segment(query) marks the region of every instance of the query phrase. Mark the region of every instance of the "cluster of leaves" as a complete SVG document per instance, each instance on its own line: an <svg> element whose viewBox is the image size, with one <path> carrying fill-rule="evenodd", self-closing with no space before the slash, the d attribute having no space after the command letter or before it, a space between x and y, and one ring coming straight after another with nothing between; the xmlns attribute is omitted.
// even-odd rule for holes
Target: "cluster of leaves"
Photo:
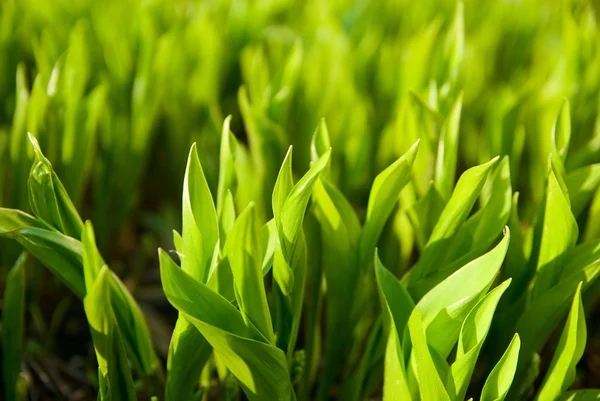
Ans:
<svg viewBox="0 0 600 401"><path fill-rule="evenodd" d="M214 399L285 400L365 400L382 394L385 400L463 400L471 396L486 400L598 400L600 390L571 390L587 341L585 310L592 313L600 291L600 101L600 35L593 1L537 0L481 5L474 1L260 1L53 1L9 0L0 7L0 98L4 102L0 114L0 236L16 241L82 301L98 364L97 396L102 400L149 396L170 400ZM178 313L164 369L143 311L111 262L124 228L141 217L134 212L146 202L158 210L160 224L135 223L157 232L166 251L159 250L160 277L165 296ZM10 241L4 241L0 277L6 276L2 307L2 381L8 401L24 397L28 385L20 370L26 339L27 288L35 278L25 254L18 258ZM181 232L173 231L170 209L181 190L179 176L183 176ZM186 164L181 156L193 141Z"/></svg>

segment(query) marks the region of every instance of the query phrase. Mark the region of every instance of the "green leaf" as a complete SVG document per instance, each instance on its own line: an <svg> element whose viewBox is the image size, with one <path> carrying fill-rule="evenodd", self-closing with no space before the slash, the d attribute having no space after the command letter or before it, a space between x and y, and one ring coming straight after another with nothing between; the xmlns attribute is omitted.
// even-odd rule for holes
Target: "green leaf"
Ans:
<svg viewBox="0 0 600 401"><path fill-rule="evenodd" d="M175 247L176 252L180 255L183 255L183 241L180 233L175 230L172 231L173 237L173 243Z"/></svg>
<svg viewBox="0 0 600 401"><path fill-rule="evenodd" d="M23 354L25 319L25 264L28 257L24 252L17 260L6 276L6 282L2 301L3 303L3 309L1 318L2 330L2 376L4 388L4 395L6 400L18 400L18 382L20 373Z"/></svg>
<svg viewBox="0 0 600 401"><path fill-rule="evenodd" d="M279 286L282 292L286 296L290 296L293 291L295 278L294 277L294 272L287 262L282 252L281 247L277 247L274 254L273 259L273 277Z"/></svg>
<svg viewBox="0 0 600 401"><path fill-rule="evenodd" d="M418 383L420 396L422 400L451 400L438 373L433 361L426 338L420 311L418 305L413 311L408 321L408 326L412 347L411 365Z"/></svg>
<svg viewBox="0 0 600 401"><path fill-rule="evenodd" d="M419 140L406 153L383 171L375 178L369 195L369 199L366 220L360 239L360 261L370 260L371 257L385 224L398 200L400 192L410 180L412 173L412 168L419 146Z"/></svg>
<svg viewBox="0 0 600 401"><path fill-rule="evenodd" d="M57 232L35 227L26 227L18 230L3 234L5 237L14 239L18 242L34 256L69 287L79 298L83 298L86 294L84 277L82 266L82 250L80 242L72 238Z"/></svg>
<svg viewBox="0 0 600 401"><path fill-rule="evenodd" d="M559 115L553 128L552 137L553 135L553 146L560 156L564 163L567 156L571 135L571 125L570 108L568 100L565 98L560 110Z"/></svg>
<svg viewBox="0 0 600 401"><path fill-rule="evenodd" d="M583 282L583 290L590 286L598 277L600 273L600 247L598 242L594 244L582 244L568 251L564 258L570 262L565 269L565 274L556 285L547 290L529 304L517 321L516 330L520 335L523 341L521 354L522 363L519 363L519 372L526 369L527 364L534 353L540 352L556 325L566 312L568 305L580 282ZM517 378L522 377L517 374Z"/></svg>
<svg viewBox="0 0 600 401"><path fill-rule="evenodd" d="M566 390L569 388L575 379L575 369L578 362L583 355L585 349L587 333L585 319L585 315L581 298L581 293L582 283L579 283L575 293L569 314L551 363L545 378L537 395L535 400L546 400L555 399Z"/></svg>
<svg viewBox="0 0 600 401"><path fill-rule="evenodd" d="M324 117L319 122L319 123L312 137L311 142L310 150L311 154L311 162L315 162L322 156L331 148L329 132Z"/></svg>
<svg viewBox="0 0 600 401"><path fill-rule="evenodd" d="M462 323L471 309L488 290L498 274L507 251L510 238L510 234L507 228L504 237L496 247L482 256L467 264L436 286L421 299L417 305L420 309L424 326L427 332L428 343L443 357L447 357L457 340Z"/></svg>
<svg viewBox="0 0 600 401"><path fill-rule="evenodd" d="M534 300L541 293L557 284L566 263L564 252L574 246L578 237L578 228L576 220L571 212L568 194L564 193L558 180L553 168L549 172L542 227L542 234L537 263L537 273L533 295Z"/></svg>
<svg viewBox="0 0 600 401"><path fill-rule="evenodd" d="M383 310L383 319L388 335L385 358L384 379L384 384L383 388L384 400L396 400L401 399L411 400L411 395L408 386L406 369L404 361L404 354L401 345L401 340L411 314L414 308L414 302L406 290L395 276L384 267L379 258L376 250L375 259L375 270L378 287Z"/></svg>
<svg viewBox="0 0 600 401"><path fill-rule="evenodd" d="M444 208L444 201L435 187L432 182L424 195L408 209L408 216L415 230L415 234L418 246L422 251L424 249L435 226Z"/></svg>
<svg viewBox="0 0 600 401"><path fill-rule="evenodd" d="M83 231L81 235L82 241L82 248L83 252L82 256L83 264L83 269L86 291L90 291L97 277L102 266L106 264L104 261L97 248L93 227L90 221L86 221Z"/></svg>
<svg viewBox="0 0 600 401"><path fill-rule="evenodd" d="M266 275L273 265L274 255L276 251L279 247L279 239L277 231L277 227L274 219L272 219L264 225L262 230L264 239L263 244L264 245L263 258L262 266L263 276L267 276Z"/></svg>
<svg viewBox="0 0 600 401"><path fill-rule="evenodd" d="M508 286L510 285L511 279L508 279L483 297L469 313L462 325L459 337L456 357L455 362L451 365L449 374L446 381L448 389L452 399L464 400L480 352L489 330L497 305Z"/></svg>
<svg viewBox="0 0 600 401"><path fill-rule="evenodd" d="M490 170L495 166L500 158L496 157L487 163L471 168L462 174L449 201L446 205L435 227L419 260L406 279L407 287L415 299L420 298L423 294L416 292L415 287L417 282L435 272L443 259L452 237L464 222L472 208L484 184Z"/></svg>
<svg viewBox="0 0 600 401"><path fill-rule="evenodd" d="M49 226L69 236L79 240L83 227L83 223L63 185L54 171L50 162L43 154L35 137L29 134L29 139L35 152L36 159L30 173L28 182L30 206L35 215Z"/></svg>
<svg viewBox="0 0 600 401"><path fill-rule="evenodd" d="M486 163L472 168L461 175L454 191L433 231L428 244L432 244L448 237L452 235L465 220L474 204L484 184L489 172L495 167L499 160L498 156Z"/></svg>
<svg viewBox="0 0 600 401"><path fill-rule="evenodd" d="M110 292L109 288L112 278L108 267L104 266L100 271L94 285L84 299L84 306L91 332L99 368L99 379L101 386L106 388L107 396L99 399L111 399L136 400L137 398L118 326L116 325L110 298Z"/></svg>
<svg viewBox="0 0 600 401"><path fill-rule="evenodd" d="M38 219L22 211L14 209L0 208L0 236L9 237L15 232L22 228L30 227L45 228L47 227Z"/></svg>
<svg viewBox="0 0 600 401"><path fill-rule="evenodd" d="M504 400L512 384L515 374L519 357L520 344L520 339L518 334L515 334L506 351L489 375L482 390L481 401L500 401Z"/></svg>
<svg viewBox="0 0 600 401"><path fill-rule="evenodd" d="M160 363L155 353L149 329L144 316L139 306L127 288L115 273L109 270L112 278L109 280L110 298L112 309L126 349L129 353L134 366L139 371L147 375L155 375L160 367ZM91 291L102 267L106 265L96 246L94 230L91 222L87 220L82 235L82 259L85 282L87 292Z"/></svg>
<svg viewBox="0 0 600 401"><path fill-rule="evenodd" d="M236 184L235 165L235 161L237 145L237 141L230 129L231 116L228 116L224 122L221 137L219 164L219 176L217 194L217 212L220 217L222 215L226 207L226 197L227 191L233 191Z"/></svg>
<svg viewBox="0 0 600 401"><path fill-rule="evenodd" d="M312 193L313 186L320 174L327 165L332 150L328 150L325 154L318 159L309 170L289 191L283 202L281 202L281 196L290 184L291 172L283 174L281 188L276 184L273 197L274 197L273 208L279 234L281 246L284 254L288 259L291 254L298 238L307 205ZM287 152L290 154L289 163L287 156L281 171L286 165L291 169L291 153ZM275 206L277 202L281 206L280 211L276 212Z"/></svg>
<svg viewBox="0 0 600 401"><path fill-rule="evenodd" d="M252 202L240 215L232 227L225 245L225 253L229 261L233 275L236 298L243 317L256 327L270 342L274 342L274 336L271 319L264 286L262 271L261 238L254 204Z"/></svg>
<svg viewBox="0 0 600 401"><path fill-rule="evenodd" d="M285 201L294 185L294 181L292 171L292 146L290 146L279 171L274 187L272 197L272 204L274 219L279 230L280 224L282 217L282 213Z"/></svg>
<svg viewBox="0 0 600 401"><path fill-rule="evenodd" d="M352 308L359 278L356 254L360 231L360 223L350 204L343 195L333 185L320 178L315 185L313 191L314 215L319 223L320 229L321 252L320 261L325 273L325 280L327 287L327 294L331 295L325 304L325 316L326 320L324 372L320 379L319 395L322 399L334 383L337 370L343 365L350 340L349 336L339 336L339 332L348 332L353 329L351 316L348 312Z"/></svg>
<svg viewBox="0 0 600 401"><path fill-rule="evenodd" d="M444 55L447 61L447 69L445 77L447 81L455 82L457 79L460 72L464 57L465 38L464 27L464 5L462 1L457 2L453 21L449 29L444 46Z"/></svg>
<svg viewBox="0 0 600 401"><path fill-rule="evenodd" d="M271 399L276 400L293 400L293 391L287 366L286 356L281 350L267 343L267 341L253 325L247 326L240 312L225 299L200 282L187 275L183 270L178 268L162 249L159 253L161 264L161 278L167 299L177 309L200 331L241 384L247 397L251 400Z"/></svg>
<svg viewBox="0 0 600 401"><path fill-rule="evenodd" d="M192 399L199 378L203 369L208 361L213 350L212 347L194 325L187 320L184 316L180 314L173 331L172 338L170 343L167 364L167 376L165 392L165 399L168 401L177 401L185 399Z"/></svg>
<svg viewBox="0 0 600 401"><path fill-rule="evenodd" d="M460 120L463 97L462 92L457 98L452 107L443 125L438 146L437 156L435 170L435 182L437 190L443 199L449 199L451 195L454 184L457 165Z"/></svg>
<svg viewBox="0 0 600 401"><path fill-rule="evenodd" d="M574 216L578 218L590 202L600 183L600 164L591 164L572 171L567 174L565 181L568 191L571 203L571 209Z"/></svg>
<svg viewBox="0 0 600 401"><path fill-rule="evenodd" d="M195 144L191 147L184 179L183 202L183 224L182 228L183 256L181 261L182 269L198 280L206 283L216 263L216 254L219 238L219 232L217 216L212 197L198 157L197 148Z"/></svg>

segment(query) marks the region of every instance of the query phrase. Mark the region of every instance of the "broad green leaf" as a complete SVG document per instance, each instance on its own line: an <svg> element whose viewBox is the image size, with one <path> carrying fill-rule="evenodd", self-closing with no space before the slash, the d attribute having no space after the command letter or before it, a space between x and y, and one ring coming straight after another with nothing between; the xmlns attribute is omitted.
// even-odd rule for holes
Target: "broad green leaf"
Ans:
<svg viewBox="0 0 600 401"><path fill-rule="evenodd" d="M275 212L275 190L274 193L274 212L279 234L281 246L284 254L289 257L298 238L307 205L312 193L313 186L320 174L327 165L332 150L328 150L325 154L318 159L309 170L289 191L283 203L278 218ZM288 181L285 185L289 185Z"/></svg>
<svg viewBox="0 0 600 401"><path fill-rule="evenodd" d="M35 152L36 159L30 173L28 182L30 206L36 216L51 227L75 239L79 239L83 228L83 223L76 209L68 195L63 185L54 171L50 162L43 154L35 137L29 134L29 139Z"/></svg>
<svg viewBox="0 0 600 401"><path fill-rule="evenodd" d="M397 278L384 267L379 258L376 250L375 261L375 270L383 311L383 319L388 335L385 358L383 394L386 401L401 399L411 400L411 396L407 381L407 375L404 360L404 354L401 345L401 339L414 306L413 300Z"/></svg>
<svg viewBox="0 0 600 401"><path fill-rule="evenodd" d="M6 276L6 282L2 299L3 303L3 307L1 319L2 329L2 375L4 390L4 396L6 400L18 400L18 382L22 363L25 327L25 264L28 257L24 252L17 260Z"/></svg>
<svg viewBox="0 0 600 401"><path fill-rule="evenodd" d="M369 195L369 199L366 220L360 239L360 262L365 261L371 257L385 224L398 200L400 192L410 180L412 173L412 168L419 146L418 140L409 150L406 154L401 157L377 176L374 181Z"/></svg>
<svg viewBox="0 0 600 401"><path fill-rule="evenodd" d="M57 232L35 227L26 227L2 235L8 238L14 239L18 242L67 285L79 298L83 298L86 294L84 277L82 265L82 250L80 242L72 238Z"/></svg>
<svg viewBox="0 0 600 401"><path fill-rule="evenodd" d="M462 325L459 337L456 357L455 362L451 365L449 374L446 381L446 387L453 399L464 400L480 352L489 330L497 305L508 286L510 285L511 279L508 279L483 297L469 313Z"/></svg>
<svg viewBox="0 0 600 401"><path fill-rule="evenodd" d="M458 152L460 116L461 115L463 94L461 93L457 98L452 107L442 127L437 153L435 173L435 184L438 191L443 199L449 199L454 186Z"/></svg>
<svg viewBox="0 0 600 401"><path fill-rule="evenodd" d="M236 298L243 317L253 324L270 342L274 342L274 336L271 319L264 286L262 271L261 238L254 204L252 202L240 215L233 225L225 245L225 253L229 261L233 275Z"/></svg>
<svg viewBox="0 0 600 401"><path fill-rule="evenodd" d="M170 303L177 305L177 310L202 310L203 320L209 324L216 326L240 336L254 338L258 340L264 340L263 336L252 325L248 326L240 313L229 301L213 291L204 284L192 278L176 265L167 253L159 248L159 256L163 288Z"/></svg>
<svg viewBox="0 0 600 401"><path fill-rule="evenodd" d="M411 295L418 300L422 294L413 293L413 287L418 280L428 276L438 268L452 237L464 222L472 208L484 184L490 170L495 166L500 158L496 157L486 164L474 167L462 174L450 199L443 210L437 223L434 228L425 248L419 260L406 279Z"/></svg>
<svg viewBox="0 0 600 401"><path fill-rule="evenodd" d="M28 214L19 210L14 209L0 208L0 236L10 237L11 233L18 231L19 229L29 227L46 228L43 222Z"/></svg>
<svg viewBox="0 0 600 401"><path fill-rule="evenodd" d="M512 194L510 180L510 170L508 160L505 156L497 167L495 172L491 176L491 189L488 201L459 228L450 241L446 249L439 251L444 253L442 265L434 272L423 279L414 281L412 285L412 291L418 295L424 294L462 266L480 256L489 250L500 234L508 221L511 209L511 198Z"/></svg>
<svg viewBox="0 0 600 401"><path fill-rule="evenodd" d="M137 398L118 326L116 325L110 298L110 282L112 278L108 267L104 266L100 271L91 289L84 299L84 306L91 332L99 368L99 380L102 386L106 388L106 397L99 397L103 400L136 400Z"/></svg>
<svg viewBox="0 0 600 401"><path fill-rule="evenodd" d="M498 165L494 173L490 173L491 189L489 198L482 208L469 218L459 229L446 259L446 263L459 260L465 263L475 257L479 256L489 249L509 220L512 203L512 193L509 160L504 156Z"/></svg>
<svg viewBox="0 0 600 401"><path fill-rule="evenodd" d="M537 264L537 273L533 295L534 299L546 290L557 284L567 261L564 256L564 252L575 245L578 235L578 228L576 220L571 212L568 195L564 192L552 167L549 172L542 227L542 233Z"/></svg>
<svg viewBox="0 0 600 401"><path fill-rule="evenodd" d="M581 298L581 291L582 283L579 283L574 295L570 312L546 376L536 397L536 400L548 400L555 399L566 390L568 389L575 379L575 369L577 364L583 355L585 349L587 333L585 319L585 315Z"/></svg>
<svg viewBox="0 0 600 401"><path fill-rule="evenodd" d="M429 244L435 243L452 235L465 220L474 204L489 173L496 165L499 161L499 157L495 157L487 163L471 168L461 175L453 193L442 213L438 222L435 227L429 240Z"/></svg>
<svg viewBox="0 0 600 401"><path fill-rule="evenodd" d="M183 256L181 261L182 269L200 281L206 283L215 264L215 252L218 245L219 233L217 217L212 196L199 160L196 144L193 144L190 151L184 179L183 202L182 212L183 222L182 228Z"/></svg>
<svg viewBox="0 0 600 401"><path fill-rule="evenodd" d="M591 164L572 171L568 173L565 179L571 203L571 209L574 216L578 218L590 202L600 183L600 164Z"/></svg>
<svg viewBox="0 0 600 401"><path fill-rule="evenodd" d="M251 400L271 399L276 400L290 400L294 398L285 354L279 349L267 343L265 338L252 326L246 325L240 312L225 299L194 279L178 268L164 251L159 251L161 263L161 278L167 299L200 331L241 384L247 397Z"/></svg>
<svg viewBox="0 0 600 401"><path fill-rule="evenodd" d="M422 400L451 400L438 373L434 364L429 348L426 337L419 307L417 306L413 311L408 321L408 326L412 347L411 366L418 382L420 396Z"/></svg>
<svg viewBox="0 0 600 401"><path fill-rule="evenodd" d="M515 334L505 353L490 373L483 388L481 396L481 401L503 401L507 395L513 381L517 367L521 342L518 334Z"/></svg>
<svg viewBox="0 0 600 401"><path fill-rule="evenodd" d="M490 288L498 274L506 253L510 239L510 234L507 228L504 237L497 246L487 253L464 266L435 287L422 298L417 305L421 312L423 323L427 333L428 343L443 357L447 357L457 340L462 323L471 309Z"/></svg>

